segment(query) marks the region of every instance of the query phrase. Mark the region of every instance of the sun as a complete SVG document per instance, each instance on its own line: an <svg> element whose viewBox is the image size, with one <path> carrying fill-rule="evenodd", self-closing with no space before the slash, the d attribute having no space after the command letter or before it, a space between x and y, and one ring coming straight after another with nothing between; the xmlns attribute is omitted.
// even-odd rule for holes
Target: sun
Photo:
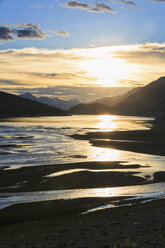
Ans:
<svg viewBox="0 0 165 248"><path fill-rule="evenodd" d="M91 77L96 77L97 79L97 84L103 87L111 86L112 87L119 87L123 86L122 82L131 78L131 74L134 73L137 68L135 68L135 65L127 63L124 59L116 58L109 53L105 53L103 49L101 54L101 52L96 50L96 54L92 56L91 55L91 59L85 62L84 66L88 76Z"/></svg>

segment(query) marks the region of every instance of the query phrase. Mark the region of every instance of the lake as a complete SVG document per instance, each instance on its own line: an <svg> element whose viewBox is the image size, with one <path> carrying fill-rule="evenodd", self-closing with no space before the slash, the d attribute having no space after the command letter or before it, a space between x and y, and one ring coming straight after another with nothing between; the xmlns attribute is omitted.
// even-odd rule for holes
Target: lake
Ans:
<svg viewBox="0 0 165 248"><path fill-rule="evenodd" d="M76 134L83 134L87 132L103 131L138 130L146 130L151 128L153 118L126 116L104 115L88 115L78 115L76 116L54 117L37 117L15 118L1 119L0 124L0 167L6 167L6 169L12 169L26 166L47 165L92 161L122 161L123 164L139 164L146 167L139 169L133 168L132 171L143 177L148 176L152 179L153 173L157 171L162 171L165 167L165 157L118 150L116 149L101 148L93 146L86 140L76 140L69 136ZM5 206L11 204L29 201L40 200L51 199L67 199L68 197L85 197L85 195L91 196L101 196L102 189L97 190L94 195L92 189L84 191L78 189L70 191L52 191L46 194L41 192L34 194L31 196L24 194L9 194L5 196L2 192L0 200L1 206ZM134 195L144 196L152 194L156 196L164 196L165 192L165 188L164 183L161 184L141 187L135 186L117 191L110 188L106 191L108 196L112 194L118 196L123 196L123 194ZM79 172L81 170L76 168L68 172L67 170L54 175L49 175L54 177L66 174ZM120 171L120 169L113 169L113 171ZM122 171L127 171L127 169L122 169ZM104 193L102 196L106 196Z"/></svg>

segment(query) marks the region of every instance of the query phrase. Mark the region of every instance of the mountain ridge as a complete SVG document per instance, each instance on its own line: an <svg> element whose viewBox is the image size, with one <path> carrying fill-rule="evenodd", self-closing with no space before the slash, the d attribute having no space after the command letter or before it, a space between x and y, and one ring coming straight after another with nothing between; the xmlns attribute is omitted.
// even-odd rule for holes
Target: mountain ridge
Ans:
<svg viewBox="0 0 165 248"><path fill-rule="evenodd" d="M50 106L56 107L64 110L67 110L72 107L78 104L80 104L80 101L76 99L64 100L57 98L43 96L39 97L37 97L32 94L28 92L24 93L19 95L20 97L32 100L34 100L41 103L46 104Z"/></svg>
<svg viewBox="0 0 165 248"><path fill-rule="evenodd" d="M99 114L106 112L110 114L131 115L151 115L149 116L165 115L165 77L160 77L160 78L150 83L143 87L141 87L136 91L137 90L131 92L133 93L131 94L126 93L126 97L120 101L116 104L115 104L110 107L108 107L102 104L98 111L98 115ZM81 113L86 114L92 113L92 110L94 110L93 114L97 114L97 107L101 105L97 105L98 103L87 103L89 104L79 105L75 106L69 110L70 113L79 114Z"/></svg>
<svg viewBox="0 0 165 248"><path fill-rule="evenodd" d="M1 118L3 116L9 117L10 116L39 116L44 115L46 116L51 115L55 115L59 116L63 115L67 115L66 111L62 110L58 108L52 107L45 104L39 103L33 100L28 99L24 99L20 97L13 94L8 93L1 91L0 92L0 114Z"/></svg>
<svg viewBox="0 0 165 248"><path fill-rule="evenodd" d="M160 77L160 78L150 83L143 87L135 93L127 97L125 100L114 106L113 111L118 112L125 114L130 113L128 114L133 114L154 113L158 113L158 109L156 106L160 104L165 101L165 77Z"/></svg>

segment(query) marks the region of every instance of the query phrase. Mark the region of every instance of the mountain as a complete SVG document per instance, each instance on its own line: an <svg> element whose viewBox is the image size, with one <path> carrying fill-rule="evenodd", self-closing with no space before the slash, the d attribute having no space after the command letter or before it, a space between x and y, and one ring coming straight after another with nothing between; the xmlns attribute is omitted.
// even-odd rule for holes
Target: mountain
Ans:
<svg viewBox="0 0 165 248"><path fill-rule="evenodd" d="M118 103L119 103L127 98L127 97L136 92L140 89L140 86L129 91L122 95L120 95L113 97L108 97L99 99L95 101L90 102L86 104L79 104L71 108L69 111L72 114L112 114L113 112L113 106L114 106Z"/></svg>
<svg viewBox="0 0 165 248"><path fill-rule="evenodd" d="M37 102L33 100L21 98L21 97L11 94L0 91L0 116L19 116L44 115L66 115L66 113L65 111L58 108L52 107L45 104L42 104Z"/></svg>
<svg viewBox="0 0 165 248"><path fill-rule="evenodd" d="M97 102L103 102L107 104L106 100L107 98L101 99L95 102L90 103L86 104L80 104L75 106L69 110L70 113L79 114L103 114L107 113L111 114L134 115L148 115L152 116L165 115L165 77L162 77L143 87L127 92L125 95L112 98L108 98L108 101L109 107Z"/></svg>
<svg viewBox="0 0 165 248"><path fill-rule="evenodd" d="M74 106L81 103L80 102L80 101L76 99L67 100L67 101L59 99L59 98L42 97L36 97L31 94L32 93L26 92L28 93L21 94L19 95L20 97L28 99L37 101L38 102L42 103L55 107L65 110L67 110Z"/></svg>
<svg viewBox="0 0 165 248"><path fill-rule="evenodd" d="M17 96L27 99L36 101L38 99L36 97L31 94L32 93L26 92L28 93L24 93Z"/></svg>
<svg viewBox="0 0 165 248"><path fill-rule="evenodd" d="M69 110L69 113L74 114L90 115L94 114L93 115L101 114L99 115L106 114L111 114L110 108L109 107L99 103L90 103L86 104L79 104L73 107Z"/></svg>
<svg viewBox="0 0 165 248"><path fill-rule="evenodd" d="M109 97L98 99L94 101L90 102L90 103L94 104L92 103L100 103L104 105L106 105L110 107L111 107L121 102L127 98L129 96L135 93L139 90L140 90L141 87L137 87L135 88L134 88L123 94L112 97Z"/></svg>
<svg viewBox="0 0 165 248"><path fill-rule="evenodd" d="M164 105L165 101L165 77L162 77L157 80L143 87L133 94L129 96L118 104L116 104L113 108L113 112L123 114L146 114L144 113L153 114L165 113L165 109Z"/></svg>

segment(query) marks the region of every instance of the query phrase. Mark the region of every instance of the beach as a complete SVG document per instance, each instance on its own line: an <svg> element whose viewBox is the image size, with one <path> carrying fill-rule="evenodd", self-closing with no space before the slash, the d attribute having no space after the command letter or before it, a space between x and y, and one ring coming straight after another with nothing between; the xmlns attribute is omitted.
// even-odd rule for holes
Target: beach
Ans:
<svg viewBox="0 0 165 248"><path fill-rule="evenodd" d="M15 216L15 221L18 216L23 216L13 223L4 223L0 228L0 243L2 248L9 247L30 247L28 248L51 247L69 247L82 248L89 247L106 248L110 247L114 248L119 247L164 247L165 239L165 221L164 216L165 212L164 205L165 204L164 200L160 200L132 206L123 207L94 212L85 215L80 215L80 211L88 205L92 204L88 202L89 200L72 201L64 203L57 203L53 202L45 203L24 204L21 206L10 207L7 215L7 211L1 212L1 216L4 215L7 222L7 217ZM99 199L93 202L95 206L100 201Z"/></svg>
<svg viewBox="0 0 165 248"><path fill-rule="evenodd" d="M0 243L2 248L22 247L37 248L43 247L54 248L58 247L93 248L106 248L110 247L114 248L121 247L164 247L165 238L165 221L164 217L165 211L165 201L150 197L136 198L134 200L133 195L130 197L123 196L117 197L93 197L57 200L52 200L51 198L47 201L40 201L16 204L9 206L0 210ZM58 165L29 167L10 170L1 170L0 177L1 196L8 197L4 194L32 192L33 195L36 192L48 192L48 190L63 191L68 189L93 187L97 188L101 186L103 191L110 187L123 188L124 185L141 185L154 183L154 179L149 181L147 178L143 178L131 172L133 167L139 170L142 169L140 165L122 165L116 162L83 162L85 163ZM50 175L59 172L74 169L72 168L80 168L97 169L101 167L102 170L109 168L112 172L100 172L96 177L91 173L88 174L83 171L79 173L64 174L63 176L51 177L47 177L46 182L42 182L46 175ZM114 167L121 170L127 170L127 172L113 172ZM12 187L12 185L17 185L20 187Z"/></svg>
<svg viewBox="0 0 165 248"><path fill-rule="evenodd" d="M159 133L160 129L155 122L151 129L144 130L106 131L83 132L83 134L72 134L71 139L77 142L82 141L89 142L93 147L97 147L101 146L111 150L112 147L119 150L131 151L148 156L158 161L157 158L161 158L160 162L160 166L156 167L153 162L140 163L141 160L129 161L124 160L102 161L90 161L84 156L85 161L35 165L31 166L2 166L0 172L0 202L1 206L0 215L0 241L1 247L27 247L31 248L44 247L54 247L97 248L142 247L164 247L165 222L164 217L165 212L164 207L165 173L163 169L163 150L164 139L163 124L161 127L161 136ZM152 145L158 147L162 147L161 154L157 154L156 150L151 148ZM76 155L76 159L82 159L84 154Z"/></svg>

